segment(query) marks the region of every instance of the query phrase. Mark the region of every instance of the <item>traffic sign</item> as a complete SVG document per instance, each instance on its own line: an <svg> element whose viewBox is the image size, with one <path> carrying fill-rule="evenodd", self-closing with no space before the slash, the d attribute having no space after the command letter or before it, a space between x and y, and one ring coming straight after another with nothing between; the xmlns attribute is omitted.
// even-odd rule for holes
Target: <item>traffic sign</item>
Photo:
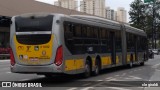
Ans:
<svg viewBox="0 0 160 90"><path fill-rule="evenodd" d="M152 1L153 2L155 0L144 0L144 3L148 3Z"/></svg>

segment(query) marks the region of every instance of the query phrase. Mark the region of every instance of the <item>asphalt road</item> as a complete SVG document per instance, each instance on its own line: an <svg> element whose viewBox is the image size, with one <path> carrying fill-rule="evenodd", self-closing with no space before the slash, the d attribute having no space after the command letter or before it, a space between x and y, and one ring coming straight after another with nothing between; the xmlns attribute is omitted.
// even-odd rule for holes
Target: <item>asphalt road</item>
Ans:
<svg viewBox="0 0 160 90"><path fill-rule="evenodd" d="M29 88L30 89L45 90L160 90L160 84L159 87L141 87L135 86L139 83L142 83L138 81L160 81L160 55L155 55L155 59L151 59L147 62L146 62L144 66L141 66L137 65L130 69L126 67L119 67L103 70L101 74L97 76L93 76L89 78L85 79L80 76L81 75L68 76L64 75L66 76L60 75L62 76L54 76L51 78L47 78L42 75L30 74L23 74L11 73L10 70L10 63L8 60L4 61L0 60L0 81L12 81L31 82L38 82L42 83L42 87L45 82L47 86L48 84L48 87L38 88ZM22 88L0 88L0 90L21 90ZM23 89L23 90L27 90L29 89L28 88L24 88ZM112 81L119 81L117 82L110 82ZM114 85L118 87L113 87ZM59 81L63 81L64 82L59 82Z"/></svg>

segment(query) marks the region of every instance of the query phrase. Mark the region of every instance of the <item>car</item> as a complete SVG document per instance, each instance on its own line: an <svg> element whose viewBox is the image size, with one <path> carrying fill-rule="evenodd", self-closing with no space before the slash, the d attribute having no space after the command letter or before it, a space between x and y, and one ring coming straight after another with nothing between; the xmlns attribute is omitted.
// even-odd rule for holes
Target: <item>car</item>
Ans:
<svg viewBox="0 0 160 90"><path fill-rule="evenodd" d="M160 49L158 49L158 52L160 52Z"/></svg>
<svg viewBox="0 0 160 90"><path fill-rule="evenodd" d="M159 50L157 49L152 49L152 51L153 53L158 55L159 54Z"/></svg>

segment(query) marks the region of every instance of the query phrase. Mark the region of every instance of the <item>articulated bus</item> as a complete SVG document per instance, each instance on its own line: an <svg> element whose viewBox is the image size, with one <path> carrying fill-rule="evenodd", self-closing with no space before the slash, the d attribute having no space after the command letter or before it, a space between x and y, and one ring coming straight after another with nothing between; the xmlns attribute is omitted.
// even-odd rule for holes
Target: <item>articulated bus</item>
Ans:
<svg viewBox="0 0 160 90"><path fill-rule="evenodd" d="M68 15L49 13L50 14L42 13L36 14L25 14L12 17L12 22L11 26L10 39L11 53L10 57L11 61L11 71L14 73L34 73L44 75L47 77L56 74L80 74L82 73L85 77L89 77L92 72L95 76L99 74L100 70L120 66L127 65L131 67L136 64L144 65L144 62L148 60L147 55L147 37L146 33L142 30L134 28L126 24L109 20L103 18L91 16L81 15L72 15L68 16Z"/></svg>

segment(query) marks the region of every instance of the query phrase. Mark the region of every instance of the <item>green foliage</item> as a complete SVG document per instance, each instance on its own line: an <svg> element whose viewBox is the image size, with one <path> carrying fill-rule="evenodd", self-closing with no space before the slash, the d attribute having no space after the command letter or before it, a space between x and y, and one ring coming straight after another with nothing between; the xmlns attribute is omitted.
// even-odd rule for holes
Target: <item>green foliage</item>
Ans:
<svg viewBox="0 0 160 90"><path fill-rule="evenodd" d="M154 41L159 40L160 40L160 2L157 0L146 0L143 2L140 0L134 0L130 5L130 9L129 13L130 17L130 22L129 22L131 26L144 30L147 33L148 37L148 38L150 41L151 42L153 38ZM157 47L152 44L152 48L156 48Z"/></svg>
<svg viewBox="0 0 160 90"><path fill-rule="evenodd" d="M159 34L160 34L160 2L159 2L155 0L156 1L153 5L153 2L147 3L149 4L145 4L140 0L134 0L130 5L130 9L129 13L130 17L130 22L129 22L131 25L132 26L143 30L147 32L145 33L147 33L149 38L153 37L152 36L152 31L154 28L154 32L158 33ZM159 36L160 36L160 35L157 35Z"/></svg>
<svg viewBox="0 0 160 90"><path fill-rule="evenodd" d="M145 9L144 11L145 7L146 6L144 6L142 1L140 0L136 0L130 4L130 8L131 7L129 12L130 18L130 22L128 23L131 23L131 26L141 29L144 29L145 23L144 19L145 21Z"/></svg>

